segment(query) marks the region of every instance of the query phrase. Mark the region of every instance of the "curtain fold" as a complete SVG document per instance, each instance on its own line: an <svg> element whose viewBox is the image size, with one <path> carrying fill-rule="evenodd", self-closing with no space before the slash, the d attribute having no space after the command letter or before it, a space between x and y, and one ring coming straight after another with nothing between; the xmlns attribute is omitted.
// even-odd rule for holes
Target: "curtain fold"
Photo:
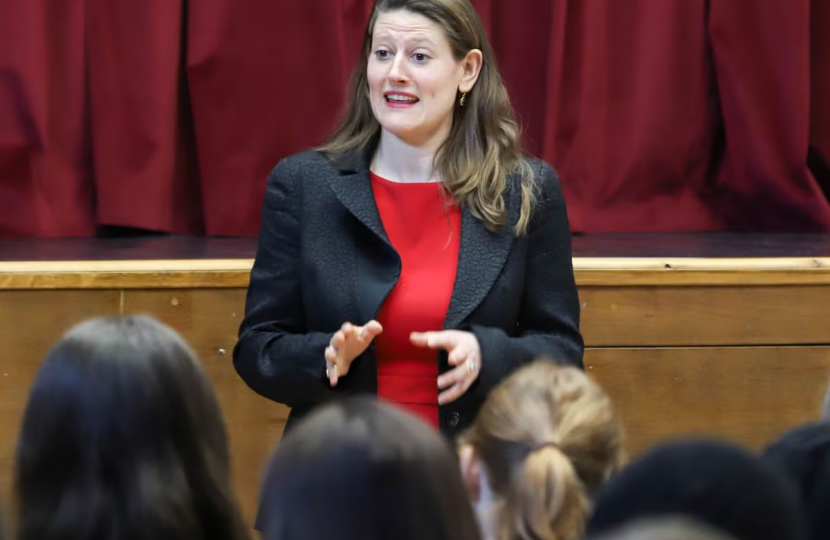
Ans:
<svg viewBox="0 0 830 540"><path fill-rule="evenodd" d="M92 236L100 226L119 226L182 234L233 236L257 235L267 173L282 157L322 143L337 120L373 0L275 0L256 2L225 0L0 0L0 237ZM520 118L529 152L553 164L561 175L574 231L828 231L830 222L830 2L821 0L508 0L473 0L493 43L507 87Z"/></svg>
<svg viewBox="0 0 830 540"><path fill-rule="evenodd" d="M89 135L90 127L84 63L85 40L84 1L56 2L45 0L1 0L0 5L0 236L32 236L89 235L95 232L94 204Z"/></svg>

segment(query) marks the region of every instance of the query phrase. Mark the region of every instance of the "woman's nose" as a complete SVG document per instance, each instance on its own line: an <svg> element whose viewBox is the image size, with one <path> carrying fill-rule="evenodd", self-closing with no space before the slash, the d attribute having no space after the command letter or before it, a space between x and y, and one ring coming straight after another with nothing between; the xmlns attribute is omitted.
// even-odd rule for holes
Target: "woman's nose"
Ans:
<svg viewBox="0 0 830 540"><path fill-rule="evenodd" d="M394 59L388 75L390 81L399 84L404 84L409 81L409 77L407 69L406 60L405 56L402 54L397 54Z"/></svg>

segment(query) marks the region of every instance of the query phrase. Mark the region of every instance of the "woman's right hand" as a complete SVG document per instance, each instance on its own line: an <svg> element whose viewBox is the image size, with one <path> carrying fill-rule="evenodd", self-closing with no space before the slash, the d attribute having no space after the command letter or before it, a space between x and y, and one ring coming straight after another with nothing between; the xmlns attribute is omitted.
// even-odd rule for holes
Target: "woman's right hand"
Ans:
<svg viewBox="0 0 830 540"><path fill-rule="evenodd" d="M382 325L373 319L363 326L356 326L348 322L342 325L341 329L333 335L328 347L325 349L326 373L332 387L336 386L339 378L347 375L352 362L367 349L369 345L383 330Z"/></svg>

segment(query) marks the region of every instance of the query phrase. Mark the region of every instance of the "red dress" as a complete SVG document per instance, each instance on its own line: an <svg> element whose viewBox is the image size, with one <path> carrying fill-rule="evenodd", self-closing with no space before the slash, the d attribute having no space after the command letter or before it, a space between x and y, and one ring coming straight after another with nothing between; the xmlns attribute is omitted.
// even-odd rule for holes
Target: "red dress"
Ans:
<svg viewBox="0 0 830 540"><path fill-rule="evenodd" d="M402 270L397 283L379 310L378 319L384 330L376 340L378 369L378 397L397 404L418 415L437 429L439 425L437 380L438 374L437 353L433 350L412 346L409 337L412 332L442 331L455 280L460 242L461 213L458 206L452 204L438 183L395 183L371 173L371 178L375 199L384 228L402 263Z"/></svg>

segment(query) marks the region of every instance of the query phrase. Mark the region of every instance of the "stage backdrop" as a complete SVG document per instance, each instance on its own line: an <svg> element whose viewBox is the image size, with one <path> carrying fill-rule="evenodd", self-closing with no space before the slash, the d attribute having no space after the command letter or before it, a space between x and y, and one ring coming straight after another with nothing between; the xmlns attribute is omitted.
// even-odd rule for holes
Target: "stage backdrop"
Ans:
<svg viewBox="0 0 830 540"><path fill-rule="evenodd" d="M322 142L336 120L372 0L0 0L0 236L88 236L107 224L185 234L256 235L266 176L280 158ZM497 52L511 95L524 127L529 151L554 164L562 178L575 231L660 231L693 230L820 231L830 230L830 0L475 0Z"/></svg>

